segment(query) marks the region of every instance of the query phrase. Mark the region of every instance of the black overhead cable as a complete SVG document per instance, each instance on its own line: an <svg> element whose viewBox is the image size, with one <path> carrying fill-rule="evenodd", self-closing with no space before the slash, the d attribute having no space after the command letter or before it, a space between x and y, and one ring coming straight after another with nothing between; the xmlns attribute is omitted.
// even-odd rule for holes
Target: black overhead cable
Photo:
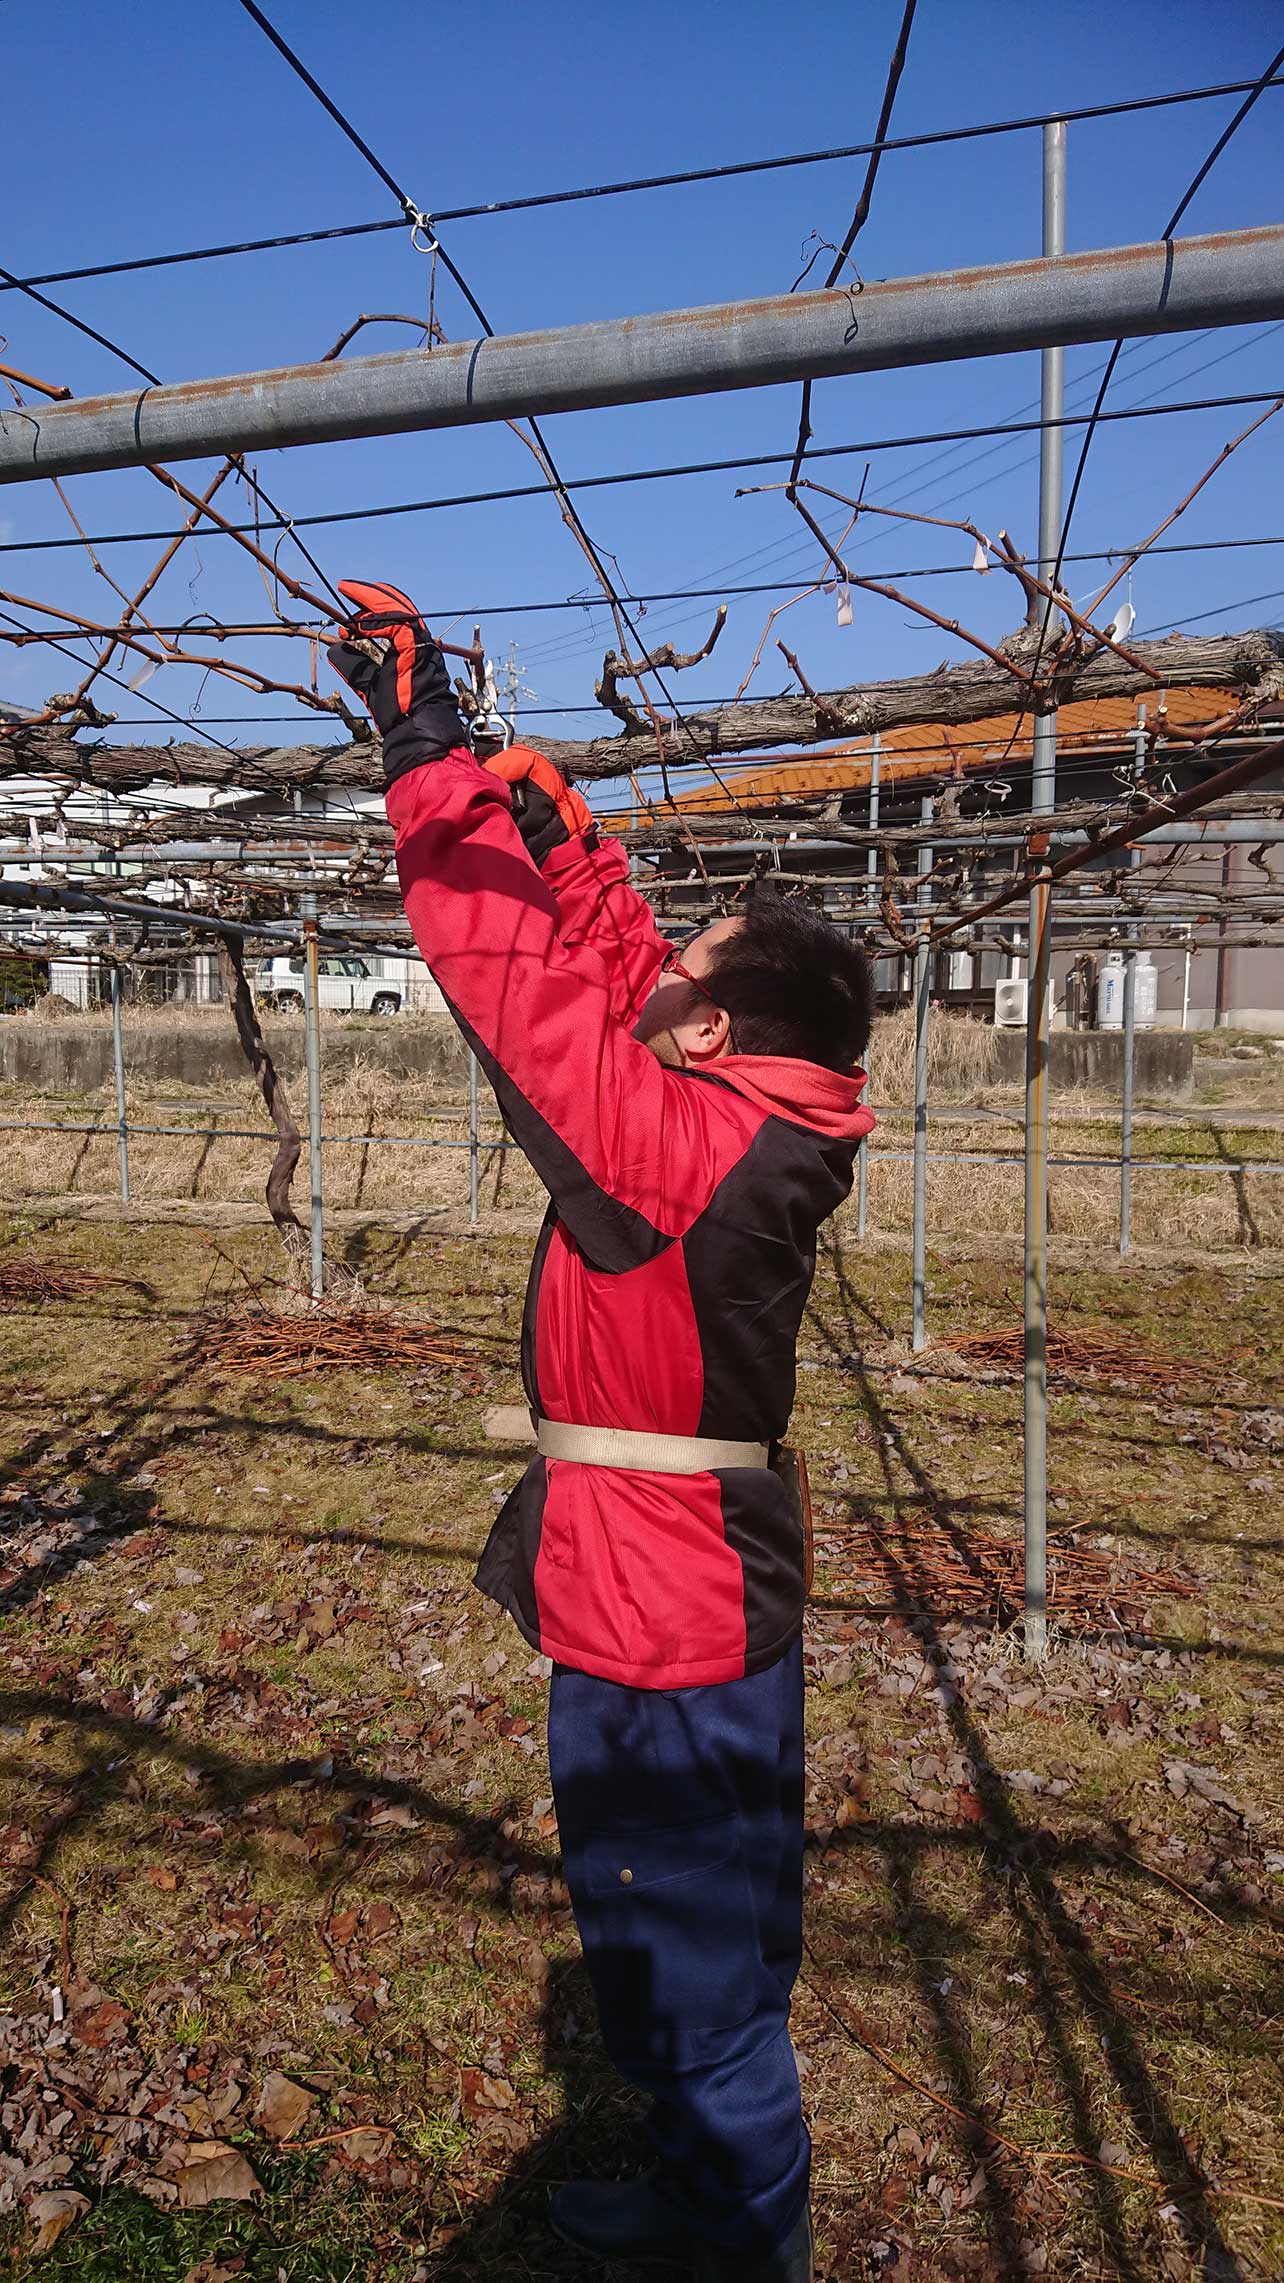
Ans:
<svg viewBox="0 0 1284 2283"><path fill-rule="evenodd" d="M433 219L448 222L485 218L674 187L680 187L869 156L876 146L863 143L728 163L723 165L630 179L443 210ZM103 263L16 279L0 271L0 289L74 282L388 232L404 226L398 221L380 219ZM1045 114L1035 114L884 140L882 150L899 152L1039 128L1054 119L1075 122L1122 116L1244 93L1256 83L1237 81ZM321 90L317 96L397 195L402 196L363 141L335 111ZM284 54L285 45L266 23L263 29ZM1284 80L1272 79L1269 85L1284 86ZM316 85L300 65L308 84Z"/></svg>
<svg viewBox="0 0 1284 2283"><path fill-rule="evenodd" d="M494 330L486 314L443 247L432 222L405 193L295 55L268 22L254 0L240 2L358 150L369 160L378 175L399 201L408 220L422 232L460 290L488 338L494 338ZM529 416L525 424L549 473L564 516L578 538L607 598L644 659L647 649L625 603L610 576L571 499L537 421ZM691 737L685 717L658 670L650 666L649 670L674 717L674 724Z"/></svg>
<svg viewBox="0 0 1284 2283"><path fill-rule="evenodd" d="M233 535L318 528L454 508L503 503L515 499L558 495L552 483L536 483L431 499L407 500L366 507L287 517L276 515L258 522L231 525L230 532L215 524L200 534L202 541ZM805 460L818 460L953 443L1037 434L1047 427L1073 428L1084 425L1090 416L1086 412L1050 421L1034 419L807 448ZM784 452L747 457L716 459L561 479L567 492L787 465L793 454ZM1271 403L1279 390L1233 394L1101 412L1098 424ZM175 536L171 528L92 534L88 542L96 548L133 542L161 543ZM83 539L73 535L48 539L0 541L0 553L41 552L83 547Z"/></svg>
<svg viewBox="0 0 1284 2283"><path fill-rule="evenodd" d="M243 7L374 171L399 201L408 219L416 219L418 210L357 130L333 102L299 57L289 46L253 0L242 0Z"/></svg>
<svg viewBox="0 0 1284 2283"><path fill-rule="evenodd" d="M426 616L439 624L460 619L557 613L578 614L587 610L604 611L607 607L604 598L569 597L562 599L426 607ZM639 593L630 599L646 606L677 602L716 602L726 597L741 598L785 592L795 583L793 579L778 579ZM1284 546L1284 535L1159 544L1145 551L1148 556L1195 554L1259 547ZM974 564L964 563L871 569L869 576L884 582L906 582L945 578L975 578ZM1136 547L1120 546L1067 554L1066 563L1109 563L1135 555ZM215 631L186 621L167 626L148 620L148 632L168 636ZM299 632L321 632L320 626L301 621ZM32 630L32 640L49 641L56 637ZM1243 602L1271 597L1246 597ZM551 636L549 646L562 638ZM1225 608L1242 607L1238 601Z"/></svg>
<svg viewBox="0 0 1284 2283"><path fill-rule="evenodd" d="M854 242L867 221L881 160L887 147L887 134L907 55L918 0L905 0L901 24L888 69L874 140L870 147L866 174L852 219L826 278L826 289L832 289L841 279Z"/></svg>
<svg viewBox="0 0 1284 2283"><path fill-rule="evenodd" d="M158 377L115 342L92 327L61 304L50 299L0 265L0 278L38 304L108 351L151 385L162 386ZM242 466L241 473L245 481L267 506L274 521L271 527L290 533L304 558L326 588L337 596L336 590L305 544L293 531L292 523L258 481ZM134 693L142 696L143 701L180 727L193 728L193 723L144 693ZM128 689L129 685L103 669L101 676L120 688ZM80 667L85 663L70 649L62 652ZM80 546L86 542L78 535L71 543ZM167 540L175 536L171 530L159 535ZM9 623L16 626L22 622L10 619Z"/></svg>
<svg viewBox="0 0 1284 2283"><path fill-rule="evenodd" d="M120 346L59 303L47 297L0 265L0 278L106 350L151 385L162 386L161 379ZM245 480L269 508L273 522L267 527L294 534L294 520L286 517L258 480L242 467ZM337 591L302 541L295 540L305 560L332 594ZM155 536L168 541L175 534L168 530ZM83 545L84 541L77 536L66 543L75 546ZM252 532L257 526L249 525L243 529Z"/></svg>
<svg viewBox="0 0 1284 2283"><path fill-rule="evenodd" d="M66 322L83 335L105 349L151 385L163 385L157 376L116 343L58 303L36 290L33 284L18 277L0 264L0 279L6 288L22 291L31 300Z"/></svg>
<svg viewBox="0 0 1284 2283"><path fill-rule="evenodd" d="M843 279L850 290L853 278L858 292L863 284L854 264L849 263L851 248L867 220L884 147L905 62L918 0L905 0L896 43L888 67L880 110L862 189L844 239L825 278L825 288L830 291ZM797 434L785 496L791 505L797 506L796 487L806 447L812 433L810 422L813 382L810 375L802 380ZM795 280L791 291L796 291L809 274L810 263ZM844 278L850 265L852 280Z"/></svg>
<svg viewBox="0 0 1284 2283"><path fill-rule="evenodd" d="M909 491L914 489L916 506L947 509L970 494L971 480L943 496L938 489L924 497L918 489L925 471L941 461L958 460L958 447L953 447L913 466L893 480L893 488L879 493L879 504L892 506ZM775 542L696 573L701 582L739 571L747 574L749 565L761 565L761 573L783 571L785 564L811 558L811 540L804 536L792 545ZM1265 328L1230 349L1189 369L1181 377L1188 380L1284 330L1279 325ZM1207 333L1196 336L1194 342L1179 342L1134 368L1132 376L1136 380L1211 336ZM966 475L1006 448L1002 441L970 456L948 470L947 481ZM1154 405L1149 397L1133 401L1104 417L1111 420L1121 415L1163 413L1177 408L1171 405ZM874 541L873 531L847 551L850 556L863 553ZM1152 344L1143 340L1132 344L1126 354L1134 357ZM863 448L859 446L817 448L817 457L822 450L858 452ZM1212 408L1217 400L1190 403L1191 410ZM1078 415L1064 416L1055 425L1073 425ZM1005 426L1018 434L1021 429L1020 418L1016 418ZM1006 424L994 423L988 432L998 434ZM1077 389L1092 379L1091 373L1075 384ZM1274 400L1273 393L1254 400L1269 403ZM1020 405L1016 415L1023 415L1030 408ZM1029 428L1037 430L1043 423L1031 421ZM998 468L991 469L991 477L1000 473Z"/></svg>
<svg viewBox="0 0 1284 2283"><path fill-rule="evenodd" d="M199 735L203 732L190 718L176 713L160 701L148 696L144 690L135 689L120 677L102 668L96 678L105 680L145 703L173 724ZM41 640L67 658L80 669L86 664L65 642L40 635ZM11 627L26 635L34 633L21 621L0 607L0 617ZM215 738L210 741L229 754L236 754L236 748L225 743L222 739ZM38 767L33 764L31 775L41 774ZM301 714L298 720L306 720L311 717ZM23 725L19 722L15 726L20 730Z"/></svg>
<svg viewBox="0 0 1284 2283"><path fill-rule="evenodd" d="M1210 618L1219 618L1227 613L1242 610L1262 602L1281 599L1284 593L1282 588L1241 598L1223 604L1214 609L1179 618L1160 621L1153 626L1141 629L1130 638L1137 640L1204 622Z"/></svg>

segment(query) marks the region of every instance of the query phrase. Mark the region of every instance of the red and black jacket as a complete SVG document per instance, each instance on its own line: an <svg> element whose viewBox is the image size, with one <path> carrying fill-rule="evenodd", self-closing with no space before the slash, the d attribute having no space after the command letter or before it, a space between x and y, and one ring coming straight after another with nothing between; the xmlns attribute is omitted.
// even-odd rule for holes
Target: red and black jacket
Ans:
<svg viewBox="0 0 1284 2283"><path fill-rule="evenodd" d="M795 1393L795 1341L814 1273L816 1229L849 1192L856 1143L874 1122L859 1100L864 1072L840 1075L804 1062L727 1055L707 1073L666 1068L631 1032L667 948L617 846L570 840L536 870L513 824L507 790L462 750L400 778L387 794L405 905L419 948L494 1085L510 1129L551 1194L528 1289L522 1344L524 1389L535 1412L556 1422L767 1443L785 1436ZM479 1586L511 1613L528 1642L558 1662L626 1685L665 1689L722 1682L771 1665L798 1635L804 1602L801 1528L774 1473L747 1469L683 1477L536 1459L499 1514L476 1575Z"/></svg>

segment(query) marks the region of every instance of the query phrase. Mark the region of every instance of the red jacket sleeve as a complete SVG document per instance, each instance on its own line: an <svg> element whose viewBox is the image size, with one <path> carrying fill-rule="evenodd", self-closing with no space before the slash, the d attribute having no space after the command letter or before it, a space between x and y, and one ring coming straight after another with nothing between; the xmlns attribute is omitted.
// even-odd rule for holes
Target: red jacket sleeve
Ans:
<svg viewBox="0 0 1284 2283"><path fill-rule="evenodd" d="M652 986L668 947L657 927L650 905L630 884L627 855L609 836L590 849L577 837L554 849L540 870L556 899L562 942L569 948L588 946L598 953L606 971L613 1007L622 1020L632 1025Z"/></svg>
<svg viewBox="0 0 1284 2283"><path fill-rule="evenodd" d="M400 777L387 793L401 889L416 942L457 1019L494 1083L511 1130L545 1183L576 1242L597 1266L618 1272L637 1265L685 1233L749 1142L745 1104L730 1093L669 1070L633 1038L621 1006L635 986L611 928L605 955L596 939L565 941L553 888L532 863L513 823L507 789L462 751Z"/></svg>

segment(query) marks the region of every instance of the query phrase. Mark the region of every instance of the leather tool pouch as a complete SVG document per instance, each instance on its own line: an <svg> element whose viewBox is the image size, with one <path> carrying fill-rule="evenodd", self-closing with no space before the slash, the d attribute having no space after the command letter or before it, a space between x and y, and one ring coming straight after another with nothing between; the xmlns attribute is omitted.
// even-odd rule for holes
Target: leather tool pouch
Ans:
<svg viewBox="0 0 1284 2283"><path fill-rule="evenodd" d="M813 1524L805 1452L800 1448L779 1444L774 1450L770 1468L783 1485L801 1525L804 1550L804 1594L809 1597L812 1589L814 1566Z"/></svg>

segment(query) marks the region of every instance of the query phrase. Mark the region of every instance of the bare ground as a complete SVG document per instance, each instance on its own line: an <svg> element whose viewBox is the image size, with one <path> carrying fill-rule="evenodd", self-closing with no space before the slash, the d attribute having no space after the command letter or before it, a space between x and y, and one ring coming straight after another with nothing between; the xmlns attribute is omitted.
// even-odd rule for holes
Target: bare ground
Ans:
<svg viewBox="0 0 1284 2283"><path fill-rule="evenodd" d="M543 2190L573 2168L629 2168L639 2119L601 2059L558 1864L541 1735L545 1670L469 1583L472 1563L516 1463L479 1433L484 1406L517 1397L515 1334L529 1240L358 1224L334 1231L373 1295L467 1338L471 1368L246 1380L220 1374L206 1301L277 1266L270 1232L20 1218L2 1225L1 1259L92 1268L127 1280L66 1300L0 1310L3 1428L0 1697L0 2165L16 2274L26 2272L35 2195L74 2191L90 2203L43 2261L50 2275L307 2283L588 2276L544 2231ZM1113 1598L1089 1631L1058 1632L1046 1667L1023 1666L1005 1606L963 1615L938 1580L1020 1534L1019 1387L903 1360L907 1264L899 1241L857 1251L832 1235L806 1333L796 1428L811 1454L820 1564L810 1628L809 1954L795 2017L815 2140L822 2271L829 2278L1274 2278L1284 2271L1284 2134L1278 2047L1284 1935L1282 1286L1265 1261L1119 1271L1067 1257L1054 1280L1054 1315L1163 1348L1198 1378L1149 1398L1088 1379L1053 1393L1053 1531L1110 1557ZM945 1332L1013 1320L1009 1257L934 1257L933 1325ZM900 1567L875 1593L852 1551L875 1532ZM1139 1598L1136 1576L1171 1566L1196 1598Z"/></svg>

